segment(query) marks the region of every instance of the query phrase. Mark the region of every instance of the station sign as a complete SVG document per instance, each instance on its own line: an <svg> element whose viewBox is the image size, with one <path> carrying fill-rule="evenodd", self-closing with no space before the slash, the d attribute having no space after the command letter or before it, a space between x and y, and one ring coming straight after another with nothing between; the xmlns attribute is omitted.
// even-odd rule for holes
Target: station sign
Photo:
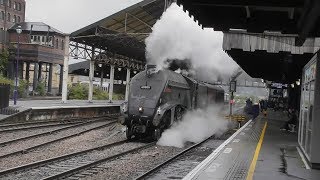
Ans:
<svg viewBox="0 0 320 180"><path fill-rule="evenodd" d="M316 74L316 62L311 65L310 66L307 70L306 68L304 79L305 77L305 82L309 82L313 80L315 80Z"/></svg>
<svg viewBox="0 0 320 180"><path fill-rule="evenodd" d="M276 88L279 89L286 88L289 86L287 84L277 83L273 82L272 84L271 82L270 88Z"/></svg>
<svg viewBox="0 0 320 180"><path fill-rule="evenodd" d="M229 92L236 92L236 81L230 81Z"/></svg>

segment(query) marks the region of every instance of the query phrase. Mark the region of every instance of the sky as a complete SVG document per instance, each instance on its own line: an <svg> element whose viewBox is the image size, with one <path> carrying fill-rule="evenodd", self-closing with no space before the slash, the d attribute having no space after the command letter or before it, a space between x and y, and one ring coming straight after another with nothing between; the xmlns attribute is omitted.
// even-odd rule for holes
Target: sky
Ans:
<svg viewBox="0 0 320 180"><path fill-rule="evenodd" d="M119 11L136 3L142 0L26 0L26 21L33 22L43 22L65 33L70 33L82 28Z"/></svg>

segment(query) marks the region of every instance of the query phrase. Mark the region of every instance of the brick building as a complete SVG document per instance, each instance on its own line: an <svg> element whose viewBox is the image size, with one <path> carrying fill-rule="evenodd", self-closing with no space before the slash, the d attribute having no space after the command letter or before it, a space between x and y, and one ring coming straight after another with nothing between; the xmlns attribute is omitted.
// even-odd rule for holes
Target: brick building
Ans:
<svg viewBox="0 0 320 180"><path fill-rule="evenodd" d="M25 22L25 14L26 4L25 0L0 0L0 49L6 48L5 47L5 45L9 43L8 35L6 31L16 23L17 23Z"/></svg>
<svg viewBox="0 0 320 180"><path fill-rule="evenodd" d="M9 29L11 27L16 23L24 22L25 20L25 10L26 4L25 0L0 0L0 29L5 30Z"/></svg>
<svg viewBox="0 0 320 180"><path fill-rule="evenodd" d="M39 81L45 83L46 90L48 94L61 94L62 86L62 75L65 46L65 35L60 31L42 22L23 22L14 24L11 28L8 29L9 45L9 50L11 54L10 59L10 65L8 69L9 76L14 77L15 67L16 67L15 63L17 58L18 36L16 30L19 25L21 26L22 30L19 43L20 54L18 66L19 79L27 80L30 84L30 90L35 91ZM56 91L52 92L53 87Z"/></svg>

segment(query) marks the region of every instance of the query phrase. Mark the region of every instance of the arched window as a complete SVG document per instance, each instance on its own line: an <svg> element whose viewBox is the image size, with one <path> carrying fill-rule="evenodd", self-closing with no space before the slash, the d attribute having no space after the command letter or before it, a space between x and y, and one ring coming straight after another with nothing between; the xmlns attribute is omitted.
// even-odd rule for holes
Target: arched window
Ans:
<svg viewBox="0 0 320 180"><path fill-rule="evenodd" d="M11 17L9 12L8 14L7 21L11 22L10 21Z"/></svg>
<svg viewBox="0 0 320 180"><path fill-rule="evenodd" d="M18 10L21 11L22 10L21 7L21 3L18 3Z"/></svg>
<svg viewBox="0 0 320 180"><path fill-rule="evenodd" d="M21 21L20 16L18 16L18 23L22 22Z"/></svg>
<svg viewBox="0 0 320 180"><path fill-rule="evenodd" d="M12 7L12 3L11 0L8 0L8 7L11 8Z"/></svg>
<svg viewBox="0 0 320 180"><path fill-rule="evenodd" d="M15 23L17 22L17 18L16 15L14 15L13 20L14 24Z"/></svg>

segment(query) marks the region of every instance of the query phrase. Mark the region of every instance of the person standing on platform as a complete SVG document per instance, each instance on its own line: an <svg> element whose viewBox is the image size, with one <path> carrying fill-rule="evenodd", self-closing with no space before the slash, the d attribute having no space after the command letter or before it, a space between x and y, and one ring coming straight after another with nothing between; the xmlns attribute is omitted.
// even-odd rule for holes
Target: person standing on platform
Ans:
<svg viewBox="0 0 320 180"><path fill-rule="evenodd" d="M259 102L260 106L260 110L264 115L265 117L267 114L267 101L263 99L262 98Z"/></svg>
<svg viewBox="0 0 320 180"><path fill-rule="evenodd" d="M291 108L290 107L288 111L289 121L286 122L283 127L280 128L280 130L286 130L291 132L295 132L295 127L297 124L298 119L296 113L295 109Z"/></svg>

